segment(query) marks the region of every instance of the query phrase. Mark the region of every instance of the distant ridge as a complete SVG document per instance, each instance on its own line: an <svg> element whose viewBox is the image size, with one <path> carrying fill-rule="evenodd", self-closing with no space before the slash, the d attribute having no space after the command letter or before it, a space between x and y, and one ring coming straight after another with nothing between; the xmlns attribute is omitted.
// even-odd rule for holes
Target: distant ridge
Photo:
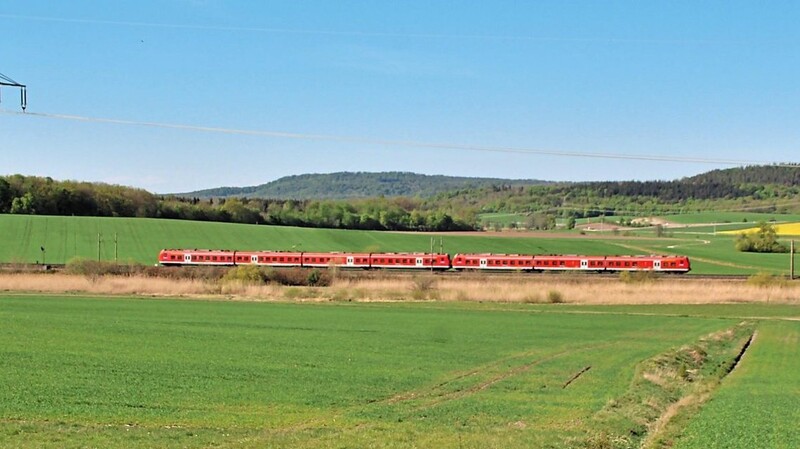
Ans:
<svg viewBox="0 0 800 449"><path fill-rule="evenodd" d="M338 172L326 174L308 174L289 176L261 185L245 187L223 187L176 194L174 196L203 198L238 197L294 199L343 199L377 197L417 197L428 198L444 192L462 189L470 189L497 186L525 186L551 184L546 181L527 179L515 179L458 177L439 175L426 175L407 172Z"/></svg>
<svg viewBox="0 0 800 449"><path fill-rule="evenodd" d="M688 178L684 178L684 182L694 183L701 182L727 184L749 184L776 185L795 186L800 185L800 164L795 165L787 163L780 166L769 165L740 167L714 170Z"/></svg>

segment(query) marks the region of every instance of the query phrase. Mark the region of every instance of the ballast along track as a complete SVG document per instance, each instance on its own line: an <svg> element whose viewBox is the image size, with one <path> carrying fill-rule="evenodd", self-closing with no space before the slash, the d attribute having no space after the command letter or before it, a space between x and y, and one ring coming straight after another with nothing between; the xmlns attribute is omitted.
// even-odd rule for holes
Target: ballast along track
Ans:
<svg viewBox="0 0 800 449"><path fill-rule="evenodd" d="M351 269L344 268L340 270L338 276L343 277L364 279L379 278L411 278L426 274L444 278L484 278L488 276L496 280L506 279L511 280L530 277L535 278L577 281L584 279L614 281L619 280L619 273L615 272L598 273L542 272L500 271L437 271L410 269L377 270ZM65 271L65 264L50 264L44 265L36 264L0 263L0 273L30 273L45 272L58 273ZM710 275L690 274L678 276L669 274L656 274L656 279L692 282L714 280L724 281L743 282L748 279L749 275ZM156 267L167 271L174 269L168 266ZM204 269L199 265L196 269Z"/></svg>

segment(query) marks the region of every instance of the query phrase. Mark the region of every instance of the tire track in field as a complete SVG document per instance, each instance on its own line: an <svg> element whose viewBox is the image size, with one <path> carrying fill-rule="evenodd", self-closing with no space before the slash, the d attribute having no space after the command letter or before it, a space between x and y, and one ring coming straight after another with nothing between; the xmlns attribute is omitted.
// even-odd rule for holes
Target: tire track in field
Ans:
<svg viewBox="0 0 800 449"><path fill-rule="evenodd" d="M409 402L412 406L409 412L417 412L435 407L450 402L466 398L485 390L498 383L526 372L539 365L562 357L571 355L581 352L614 345L618 342L597 344L565 349L554 353L543 355L531 360L530 358L538 353L533 350L517 355L497 360L483 366L453 377L426 389L411 391L397 395L381 402L385 404L398 405ZM471 378L476 378L472 383L460 388L456 385L454 389L447 390L459 381ZM503 369L497 370L501 365L514 361L524 361L524 363ZM414 406L413 402L421 402Z"/></svg>
<svg viewBox="0 0 800 449"><path fill-rule="evenodd" d="M385 399L348 407L322 417L292 424L278 428L264 429L258 433L219 447L237 447L244 443L265 444L275 443L274 438L287 438L298 437L302 440L302 434L306 433L321 447L328 447L325 443L330 438L337 438L376 428L386 424L378 420L358 418L353 416L363 413L369 413L371 408L384 407L396 408L395 412L404 415L415 414L454 401L466 398L485 390L500 382L529 371L539 365L563 357L582 352L617 345L620 341L566 348L553 353L539 355L537 350L531 350L492 361L478 367L458 373L429 387L400 393ZM454 386L457 382L472 379L472 383L462 388ZM525 362L503 369L501 365L516 362ZM349 415L352 421L339 427L336 422L346 423ZM448 387L456 389L448 391Z"/></svg>
<svg viewBox="0 0 800 449"><path fill-rule="evenodd" d="M30 247L31 238L32 230L32 225L33 218L27 216L24 222L24 227L18 241L19 243L15 252L15 258L18 258L17 262L22 262L25 258L25 250Z"/></svg>

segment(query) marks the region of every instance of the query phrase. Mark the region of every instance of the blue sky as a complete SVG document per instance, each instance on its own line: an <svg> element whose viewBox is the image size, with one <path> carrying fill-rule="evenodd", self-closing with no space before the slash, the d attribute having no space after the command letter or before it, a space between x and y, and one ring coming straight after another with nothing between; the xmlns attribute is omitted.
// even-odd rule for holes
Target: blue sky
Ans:
<svg viewBox="0 0 800 449"><path fill-rule="evenodd" d="M3 87L0 120L0 174L16 173L131 185L162 193L225 186L255 185L292 174L344 171L412 171L417 173L576 181L593 180L674 179L732 165L721 161L798 162L800 139L800 2L489 1L224 1L220 0L84 1L0 0L0 72L28 86L28 116L7 112L19 110L17 91ZM254 135L44 117L48 114L249 131ZM545 154L466 150L462 147L515 148L549 152ZM710 159L716 162L634 159L643 156ZM266 135L272 131L301 134L298 139ZM310 135L343 136L354 140L304 138ZM628 159L586 157L589 154L633 156ZM435 148L399 142L442 144Z"/></svg>

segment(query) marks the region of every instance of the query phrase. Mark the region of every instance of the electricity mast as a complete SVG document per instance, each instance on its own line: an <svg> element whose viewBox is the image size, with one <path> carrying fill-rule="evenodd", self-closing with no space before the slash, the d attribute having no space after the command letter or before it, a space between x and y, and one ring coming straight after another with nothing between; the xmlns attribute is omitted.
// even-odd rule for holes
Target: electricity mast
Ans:
<svg viewBox="0 0 800 449"><path fill-rule="evenodd" d="M0 74L0 86L4 86L15 87L20 89L20 103L23 113L26 109L27 105L27 96L26 85L18 83L9 77L1 73Z"/></svg>

